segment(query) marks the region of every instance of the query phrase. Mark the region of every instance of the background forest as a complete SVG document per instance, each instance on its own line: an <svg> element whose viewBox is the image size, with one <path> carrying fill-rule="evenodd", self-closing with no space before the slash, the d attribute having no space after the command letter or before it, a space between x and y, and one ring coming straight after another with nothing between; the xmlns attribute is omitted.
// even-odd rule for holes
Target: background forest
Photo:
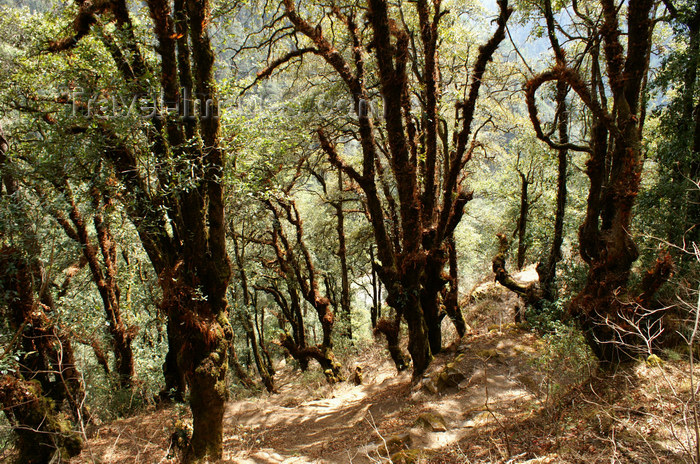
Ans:
<svg viewBox="0 0 700 464"><path fill-rule="evenodd" d="M692 0L460 0L362 1L92 0L0 1L0 260L0 458L24 463L113 462L93 452L108 423L164 410L162 455L151 462L293 462L289 459L245 461L234 457L232 440L250 451L263 445L243 439L247 425L231 412L230 400L302 403L309 385L331 396L364 383L401 399L396 406L398 416L420 415L415 395L464 395L479 370L467 363L471 356L506 366L535 400L527 409L551 439L551 449L518 435L536 426L508 427L509 414L489 408L489 381L485 380L484 416L469 416L467 428L492 427L488 456L464 450L465 436L424 452L388 438L378 415L361 423L384 448L354 459L320 454L328 462L598 462L593 454L572 456L560 440L595 429L589 444L603 462L700 462L695 361L700 299L700 4ZM620 377L652 380L647 401L667 407L646 427L633 442L625 442L620 412L634 394L608 401L608 409L590 412L590 428L575 429L569 419L576 401L605 402L597 392L622 392ZM452 419L418 416L431 427Z"/></svg>

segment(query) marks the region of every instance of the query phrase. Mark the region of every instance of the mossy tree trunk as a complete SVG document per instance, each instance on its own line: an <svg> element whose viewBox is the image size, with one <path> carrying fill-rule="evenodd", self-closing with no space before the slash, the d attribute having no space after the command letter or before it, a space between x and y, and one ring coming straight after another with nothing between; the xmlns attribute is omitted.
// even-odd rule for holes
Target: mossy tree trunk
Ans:
<svg viewBox="0 0 700 464"><path fill-rule="evenodd" d="M9 374L0 377L0 404L16 435L15 447L19 454L20 462L28 464L47 464L54 461L58 458L63 461L79 454L83 447L83 441L79 433L73 430L70 423L63 418L57 409L54 401L47 397L39 382L25 380L20 377Z"/></svg>
<svg viewBox="0 0 700 464"><path fill-rule="evenodd" d="M85 391L82 375L76 367L72 344L65 331L56 325L54 301L50 291L51 283L40 259L42 244L35 233L36 225L31 220L27 210L26 196L19 181L14 174L15 168L8 152L9 146L0 126L0 196L3 201L11 200L15 206L13 223L8 229L6 224L0 225L0 233L4 241L0 251L0 283L2 304L7 310L7 322L14 335L4 348L3 356L17 353L18 361L0 377L0 404L17 438L16 445L22 462L42 464L50 462L57 457L68 458L79 454L83 445L83 435L75 429L84 430L84 426L93 420L85 404Z"/></svg>
<svg viewBox="0 0 700 464"><path fill-rule="evenodd" d="M579 231L580 255L589 266L586 285L570 304L569 311L579 321L593 350L602 361L615 362L628 358L635 350L623 328L631 321L636 325L644 324L645 312L640 298L648 302L648 291L644 290L639 298L630 295L628 285L632 265L639 255L630 233L634 202L640 187L642 160L642 131L645 111L643 98L649 65L653 27L654 2L650 0L630 0L624 22L627 27L625 45L621 40L621 13L612 0L600 0L604 23L591 34L591 79L585 81L577 70L568 63L560 48L555 46L556 64L552 69L536 76L528 82L526 92L530 117L538 137L557 149L566 148L590 153L586 172L590 181L586 215ZM551 81L564 82L577 94L592 115L592 123L587 145L579 146L569 143L553 142L543 133L537 114L535 93L542 84ZM670 260L660 259L652 275L660 281L644 287L655 288L670 274ZM551 5L548 1L545 16L549 24L554 21ZM604 52L603 65L598 61L601 44ZM608 113L608 94L612 100L613 113Z"/></svg>
<svg viewBox="0 0 700 464"><path fill-rule="evenodd" d="M456 245L454 234L448 238L449 268L449 287L444 293L443 301L445 307L445 311L450 318L459 336L463 338L467 330L467 325L461 309L459 305L459 286L458 265Z"/></svg>
<svg viewBox="0 0 700 464"><path fill-rule="evenodd" d="M225 156L219 141L219 118L214 75L214 54L207 29L211 22L211 6L208 0L146 0L159 61L159 70L150 70L142 49L142 42L136 37L130 11L125 0L116 0L108 3L80 3L73 36L50 43L50 51L59 52L75 47L94 27L103 29L97 36L111 57L126 87L136 92L153 92L143 87L157 76L161 95L168 110L141 122L139 140L128 139L121 128L112 125L110 120L102 120L93 128L98 134L89 133L91 140L102 140L102 152L123 187L123 203L158 276L163 295L160 306L168 318L169 338L180 346L170 347L167 369L177 368L178 372L171 376L176 385L183 374L189 388L194 427L190 448L185 455L187 460L220 459L222 455L222 419L227 396L226 381L229 347L232 335L225 292L232 274L226 248L223 184ZM143 156L159 167L155 173L143 173ZM120 32L114 35L107 29L113 25ZM146 153L139 149L139 143L151 148ZM203 104L195 106L195 97Z"/></svg>

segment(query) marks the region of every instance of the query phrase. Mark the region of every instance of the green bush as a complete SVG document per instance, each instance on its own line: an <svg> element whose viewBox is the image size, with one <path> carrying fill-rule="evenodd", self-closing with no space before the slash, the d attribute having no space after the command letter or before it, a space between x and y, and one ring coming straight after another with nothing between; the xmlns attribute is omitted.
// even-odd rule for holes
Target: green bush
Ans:
<svg viewBox="0 0 700 464"><path fill-rule="evenodd" d="M552 302L548 301L543 301L541 308L527 307L524 313L524 318L527 325L533 329L541 333L549 333L556 332L558 328L562 326L564 320L566 315L566 310L569 300L559 299Z"/></svg>
<svg viewBox="0 0 700 464"><path fill-rule="evenodd" d="M544 345L541 353L534 361L535 366L543 375L541 390L545 395L547 399L555 400L565 393L572 386L577 385L586 380L597 367L597 361L581 332L577 328L561 323L553 323L554 330L543 337Z"/></svg>

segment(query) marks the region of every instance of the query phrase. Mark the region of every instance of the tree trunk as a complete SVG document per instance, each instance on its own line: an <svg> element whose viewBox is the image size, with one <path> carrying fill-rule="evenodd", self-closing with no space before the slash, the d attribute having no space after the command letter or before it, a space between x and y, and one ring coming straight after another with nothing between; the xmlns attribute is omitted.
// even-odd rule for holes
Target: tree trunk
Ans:
<svg viewBox="0 0 700 464"><path fill-rule="evenodd" d="M201 339L196 341L202 345L195 349L195 355L192 360L192 377L189 383L190 389L190 405L193 417L193 434L191 440L191 448L188 453L195 461L207 457L220 460L222 456L223 444L223 417L225 409L225 403L228 397L226 378L228 363L227 358L231 335L224 332L232 330L226 314L220 314L216 322L205 326L209 333L202 333Z"/></svg>
<svg viewBox="0 0 700 464"><path fill-rule="evenodd" d="M499 241L499 250L492 262L492 269L495 274L495 280L508 289L519 295L527 305L538 306L541 300L541 295L538 288L535 284L523 285L513 279L506 269L506 262L509 245L508 240L504 234L496 234ZM516 312L516 318L520 316Z"/></svg>
<svg viewBox="0 0 700 464"><path fill-rule="evenodd" d="M408 348L413 364L413 372L412 377L414 381L420 378L427 369L432 359L432 355L430 345L429 330L418 301L411 301L407 307L408 310L406 320L408 327Z"/></svg>
<svg viewBox="0 0 700 464"><path fill-rule="evenodd" d="M234 371L236 375L240 381L245 387L249 389L253 389L256 387L255 383L251 378L247 371L241 365L237 354L234 341L232 341L229 356L229 362L230 366Z"/></svg>
<svg viewBox="0 0 700 464"><path fill-rule="evenodd" d="M295 345L301 349L303 349L307 347L305 330L303 321L303 317L300 298L296 289L292 286L290 291L291 311L293 318L290 322L292 326L292 334ZM297 358L301 371L306 371L308 368L308 358Z"/></svg>
<svg viewBox="0 0 700 464"><path fill-rule="evenodd" d="M260 353L257 339L251 318L248 314L240 314L240 320L245 330L253 352L253 357L256 367L263 382L268 392L272 393L276 392L272 376L268 370L265 362Z"/></svg>
<svg viewBox="0 0 700 464"><path fill-rule="evenodd" d="M425 268L424 278L420 293L420 303L424 316L427 331L431 354L434 355L440 353L442 349L442 337L441 324L442 318L440 313L439 296L447 280L443 275L443 270L445 263L445 258L443 249L428 256Z"/></svg>
<svg viewBox="0 0 700 464"><path fill-rule="evenodd" d="M173 325L174 323L169 317L166 324L168 348L162 368L164 377L165 384L164 388L159 394L160 400L173 401L177 403L184 403L187 391L187 384L185 378L185 374L178 362L178 355L183 347L183 343Z"/></svg>
<svg viewBox="0 0 700 464"><path fill-rule="evenodd" d="M352 322L350 300L350 287L348 273L347 254L343 207L343 202L341 197L334 205L336 211L338 243L338 255L341 267L341 297L340 302L341 310L345 321L345 335L351 341L353 337L352 328ZM343 183L342 170L338 169L338 187L339 195L343 194Z"/></svg>
<svg viewBox="0 0 700 464"><path fill-rule="evenodd" d="M518 271L523 268L525 261L525 254L527 249L526 236L529 211L529 205L528 189L530 181L522 172L518 172L521 179L521 185L520 208L517 231L518 237L517 264Z"/></svg>
<svg viewBox="0 0 700 464"><path fill-rule="evenodd" d="M396 317L394 321L384 318L378 319L374 334L381 333L386 337L388 350L398 372L401 372L409 367L409 362L404 355L400 347L400 317Z"/></svg>
<svg viewBox="0 0 700 464"><path fill-rule="evenodd" d="M372 305L370 309L370 320L372 329L377 329L377 322L381 317L381 282L379 281L375 267L373 246L371 244L369 249L370 259L371 274L372 296Z"/></svg>
<svg viewBox="0 0 700 464"><path fill-rule="evenodd" d="M270 376L274 377L275 372L272 360L264 338L264 330L265 308L260 309L261 314L258 317L258 305L254 304L254 319L255 329L258 335L258 341L259 345L267 371L269 372Z"/></svg>
<svg viewBox="0 0 700 464"><path fill-rule="evenodd" d="M460 338L466 334L466 323L459 304L459 289L458 266L456 246L455 240L453 234L448 238L449 268L449 289L445 292L444 305L446 313L450 318Z"/></svg>
<svg viewBox="0 0 700 464"><path fill-rule="evenodd" d="M635 198L639 190L641 170L642 130L640 119L642 86L649 66L649 43L653 29L650 17L653 1L641 0L630 3L627 20L629 45L624 69L620 65L624 49L620 42L618 11L611 1L603 0L602 4L605 21L603 34L608 71L608 80L616 110L612 124L604 119L595 123L591 157L587 165L587 173L591 181L587 213L579 234L581 255L589 266L586 285L571 303L569 310L579 321L594 352L602 361L617 362L629 358L629 347L619 343L618 332L611 326L610 321L619 321L622 313L631 311L633 319L636 311L624 301L632 265L638 256L637 248L629 233ZM609 147L607 141L608 129L614 133Z"/></svg>
<svg viewBox="0 0 700 464"><path fill-rule="evenodd" d="M223 297L224 288L218 288L216 294L212 291L208 300L203 300L199 289L185 282L183 277L174 279L169 275L163 285L170 288L164 293L171 298L163 302L163 306L167 308L175 338L181 341L182 347L177 358L178 369L184 373L190 393L189 400L193 418L193 433L189 447L185 454L186 461L196 461L204 458L221 459L222 451L224 406L228 396L226 381L232 330L226 309L226 301Z"/></svg>
<svg viewBox="0 0 700 464"><path fill-rule="evenodd" d="M561 248L563 241L563 228L567 196L567 184L568 150L564 148L557 149L558 163L557 192L554 231L551 247L545 263L539 263L537 267L542 297L551 302L556 298L556 292L552 285L556 275L556 265L562 259ZM568 111L566 101L566 96L568 92L568 85L560 80L557 84L557 92L556 96L558 120L559 143L564 144L569 144L568 125Z"/></svg>
<svg viewBox="0 0 700 464"><path fill-rule="evenodd" d="M19 462L30 464L47 464L55 461L55 456L59 456L62 461L77 455L82 451L83 442L79 434L70 428L69 424L62 418L53 401L46 397L39 383L25 380L11 374L6 374L0 377L0 404L16 436L15 447L18 452Z"/></svg>

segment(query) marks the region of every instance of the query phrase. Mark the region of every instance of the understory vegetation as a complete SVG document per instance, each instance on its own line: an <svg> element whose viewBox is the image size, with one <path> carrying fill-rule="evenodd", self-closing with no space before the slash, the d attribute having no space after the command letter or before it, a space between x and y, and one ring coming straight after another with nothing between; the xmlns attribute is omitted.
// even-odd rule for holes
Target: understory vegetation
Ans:
<svg viewBox="0 0 700 464"><path fill-rule="evenodd" d="M700 6L695 0L416 0L268 1L208 0L0 0L0 171L0 460L19 463L176 462L684 462L700 464L697 369L700 305Z"/></svg>

